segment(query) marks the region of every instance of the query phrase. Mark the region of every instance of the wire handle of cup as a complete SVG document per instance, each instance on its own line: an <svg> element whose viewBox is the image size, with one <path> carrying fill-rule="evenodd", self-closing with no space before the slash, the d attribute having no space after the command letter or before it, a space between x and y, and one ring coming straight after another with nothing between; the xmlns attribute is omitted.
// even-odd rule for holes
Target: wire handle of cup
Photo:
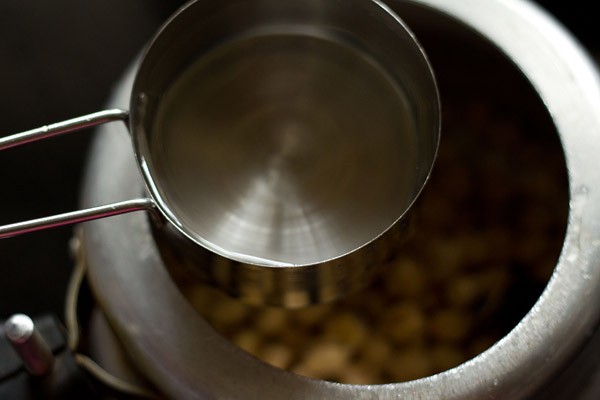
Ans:
<svg viewBox="0 0 600 400"><path fill-rule="evenodd" d="M149 198L134 199L51 216L0 226L0 239L45 229L88 221L141 210L155 210L155 202ZM127 124L129 117L128 111L119 109L108 109L67 120L0 138L0 151L52 137L79 131L113 121L121 121Z"/></svg>

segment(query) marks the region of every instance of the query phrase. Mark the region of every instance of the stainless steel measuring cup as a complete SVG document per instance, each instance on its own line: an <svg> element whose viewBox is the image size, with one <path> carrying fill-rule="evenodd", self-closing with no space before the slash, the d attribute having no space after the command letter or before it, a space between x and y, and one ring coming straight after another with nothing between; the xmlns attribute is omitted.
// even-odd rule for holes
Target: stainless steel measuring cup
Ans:
<svg viewBox="0 0 600 400"><path fill-rule="evenodd" d="M237 280L238 296L253 298L253 289L276 286L275 294L254 301L298 305L332 298L363 275L349 272L373 257L371 244L395 226L418 195L432 167L439 136L439 102L433 74L420 46L401 20L378 0L290 0L229 0L220 2L192 1L179 10L157 33L143 55L131 95L130 111L108 110L0 139L0 150L37 140L120 119L128 124L137 161L148 192L147 197L0 227L2 237L139 210L156 210L185 243L239 263L232 275L247 273L244 282L258 282L252 290ZM269 283L255 277L267 271ZM282 273L287 284L273 283ZM223 285L233 279L229 276L216 283Z"/></svg>

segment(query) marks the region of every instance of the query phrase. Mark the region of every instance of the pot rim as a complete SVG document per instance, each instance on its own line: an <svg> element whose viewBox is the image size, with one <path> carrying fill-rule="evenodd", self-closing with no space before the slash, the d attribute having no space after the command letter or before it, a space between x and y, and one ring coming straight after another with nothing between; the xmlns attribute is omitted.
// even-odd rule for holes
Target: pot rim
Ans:
<svg viewBox="0 0 600 400"><path fill-rule="evenodd" d="M550 380L575 354L597 327L599 317L600 285L600 170L597 166L597 156L600 152L600 78L591 60L576 41L546 12L526 1L478 0L411 0L406 2L424 7L458 21L486 38L511 60L530 82L547 108L562 142L569 176L570 210L563 250L548 285L532 309L511 332L489 349L466 363L439 374L410 382L381 385L349 385L309 379L269 366L238 349L217 333L196 313L171 281L152 242L147 220L141 215L127 215L111 221L97 221L84 228L84 247L88 255L90 281L98 301L134 361L160 390L175 398L407 398L524 398ZM100 195L93 183L110 180L95 169L103 152L114 151L114 142L122 140L118 134L96 141L95 153L89 163L85 203L96 201ZM140 233L128 236L135 251L119 243L119 231L129 223ZM157 300L152 294L163 280L161 306L156 308ZM124 193L139 189L126 186L120 188ZM142 269L132 270L130 263L143 265ZM402 7L400 0L387 5ZM116 243L109 245L104 241L107 237ZM186 340L172 340L175 335Z"/></svg>

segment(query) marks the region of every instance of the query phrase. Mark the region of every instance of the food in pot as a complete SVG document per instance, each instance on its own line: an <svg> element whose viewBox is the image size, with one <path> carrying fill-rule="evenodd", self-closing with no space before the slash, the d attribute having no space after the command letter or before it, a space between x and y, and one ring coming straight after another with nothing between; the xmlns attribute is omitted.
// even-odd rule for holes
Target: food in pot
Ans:
<svg viewBox="0 0 600 400"><path fill-rule="evenodd" d="M294 310L250 306L187 278L185 269L173 268L173 276L191 303L219 332L246 351L270 364L309 377L353 384L379 384L417 379L455 367L487 349L514 327L538 298L552 272L562 246L568 210L567 178L562 150L554 131L543 129L499 106L470 98L445 105L442 141L436 166L429 182L416 205L410 230L401 244L392 248L387 262L378 269L372 283L365 290L335 302Z"/></svg>

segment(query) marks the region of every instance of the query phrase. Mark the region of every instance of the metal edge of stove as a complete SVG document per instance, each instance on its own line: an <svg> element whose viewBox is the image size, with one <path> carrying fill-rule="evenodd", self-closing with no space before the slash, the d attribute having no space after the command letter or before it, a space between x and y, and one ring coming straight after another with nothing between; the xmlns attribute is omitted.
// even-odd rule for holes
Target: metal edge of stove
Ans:
<svg viewBox="0 0 600 400"><path fill-rule="evenodd" d="M84 245L88 254L89 278L98 301L135 363L161 391L172 398L401 398L412 399L435 398L523 398L530 395L562 369L597 328L600 291L600 170L595 165L600 149L600 86L597 71L576 42L547 14L526 1L477 1L412 0L387 3L401 15L404 4L416 5L460 21L488 39L518 66L536 89L549 111L562 141L567 160L570 186L570 212L564 248L552 278L538 302L514 330L490 349L463 365L437 375L406 383L367 386L346 385L308 379L268 366L236 348L220 336L195 312L178 291L162 264L149 230L147 219L142 213L91 223L85 227ZM104 128L99 132L88 168L83 203L89 205L124 199L143 190L125 127ZM127 105L133 72L132 68L113 99L115 107ZM155 291L161 291L160 302Z"/></svg>

